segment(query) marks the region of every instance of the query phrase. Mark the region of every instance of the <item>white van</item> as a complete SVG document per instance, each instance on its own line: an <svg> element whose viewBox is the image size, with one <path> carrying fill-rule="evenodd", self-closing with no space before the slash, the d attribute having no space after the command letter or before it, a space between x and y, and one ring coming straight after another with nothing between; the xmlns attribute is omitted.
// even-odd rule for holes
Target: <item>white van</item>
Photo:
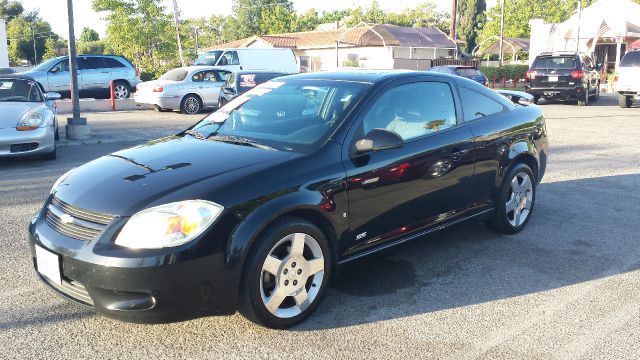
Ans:
<svg viewBox="0 0 640 360"><path fill-rule="evenodd" d="M299 67L292 49L275 48L241 48L237 49L226 49L210 50L203 53L196 59L194 65L202 65L215 66L227 69L233 72L243 70L264 70L288 73L299 73Z"/></svg>

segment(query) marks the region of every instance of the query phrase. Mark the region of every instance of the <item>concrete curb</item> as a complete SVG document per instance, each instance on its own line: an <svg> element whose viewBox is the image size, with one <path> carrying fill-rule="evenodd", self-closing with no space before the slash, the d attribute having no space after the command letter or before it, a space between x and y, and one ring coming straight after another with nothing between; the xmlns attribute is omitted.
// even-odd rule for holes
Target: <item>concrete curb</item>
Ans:
<svg viewBox="0 0 640 360"><path fill-rule="evenodd" d="M111 99L80 99L80 112L106 112L111 111ZM134 99L130 98L128 99L116 100L115 109L119 111L142 110L147 108L137 105ZM71 100L58 100L56 104L58 114L68 114L72 113L72 105Z"/></svg>

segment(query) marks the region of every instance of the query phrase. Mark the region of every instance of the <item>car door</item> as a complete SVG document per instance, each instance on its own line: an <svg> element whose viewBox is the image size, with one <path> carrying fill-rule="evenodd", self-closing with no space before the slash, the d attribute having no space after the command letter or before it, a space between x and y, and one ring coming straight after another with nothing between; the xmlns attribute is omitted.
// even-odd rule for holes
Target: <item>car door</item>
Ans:
<svg viewBox="0 0 640 360"><path fill-rule="evenodd" d="M110 75L109 71L104 64L101 57L81 56L78 59L78 67L79 89L80 90L86 93L93 93L105 90L109 88L109 83Z"/></svg>
<svg viewBox="0 0 640 360"><path fill-rule="evenodd" d="M345 144L345 159L346 181L349 197L349 212L351 239L342 251L346 255L392 240L409 233L418 233L428 228L462 215L470 206L469 200L473 191L474 159L474 144L470 130L462 124L461 110L457 101L454 82L448 79L431 80L421 78L408 82L404 81L380 92L360 117L355 128ZM403 147L354 156L353 148L355 143L373 129L384 129L398 133L405 142Z"/></svg>
<svg viewBox="0 0 640 360"><path fill-rule="evenodd" d="M195 89L202 100L204 107L213 107L218 105L218 102L220 90L224 82L220 78L216 70L206 70L195 73L192 77Z"/></svg>
<svg viewBox="0 0 640 360"><path fill-rule="evenodd" d="M65 58L53 66L47 73L48 91L57 92L70 92L70 80L71 82L69 67L69 60Z"/></svg>

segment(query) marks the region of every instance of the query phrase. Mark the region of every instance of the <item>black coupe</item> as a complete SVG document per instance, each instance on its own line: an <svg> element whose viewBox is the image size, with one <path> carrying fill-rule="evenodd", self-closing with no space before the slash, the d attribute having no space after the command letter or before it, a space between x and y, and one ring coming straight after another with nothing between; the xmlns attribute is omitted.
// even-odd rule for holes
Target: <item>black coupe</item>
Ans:
<svg viewBox="0 0 640 360"><path fill-rule="evenodd" d="M548 151L545 121L540 108L522 100L529 95L515 92L503 96L468 79L442 74L418 72L342 72L293 75L272 80L252 89L182 133L108 155L71 170L55 183L41 211L33 217L30 227L31 249L36 270L43 282L63 296L90 307L107 316L134 322L164 322L212 314L231 314L237 310L250 319L268 327L285 328L304 320L318 305L337 266L400 243L421 237L465 220L483 219L500 233L519 233L531 218L537 187L545 172Z"/></svg>

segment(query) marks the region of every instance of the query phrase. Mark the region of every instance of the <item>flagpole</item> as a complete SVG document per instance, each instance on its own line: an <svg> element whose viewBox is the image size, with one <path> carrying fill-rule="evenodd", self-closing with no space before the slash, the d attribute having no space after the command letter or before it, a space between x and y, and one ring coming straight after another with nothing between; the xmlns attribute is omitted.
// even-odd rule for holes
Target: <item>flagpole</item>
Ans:
<svg viewBox="0 0 640 360"><path fill-rule="evenodd" d="M580 40L581 22L582 2L581 0L578 0L578 27L576 45L576 51L579 52L580 46Z"/></svg>

